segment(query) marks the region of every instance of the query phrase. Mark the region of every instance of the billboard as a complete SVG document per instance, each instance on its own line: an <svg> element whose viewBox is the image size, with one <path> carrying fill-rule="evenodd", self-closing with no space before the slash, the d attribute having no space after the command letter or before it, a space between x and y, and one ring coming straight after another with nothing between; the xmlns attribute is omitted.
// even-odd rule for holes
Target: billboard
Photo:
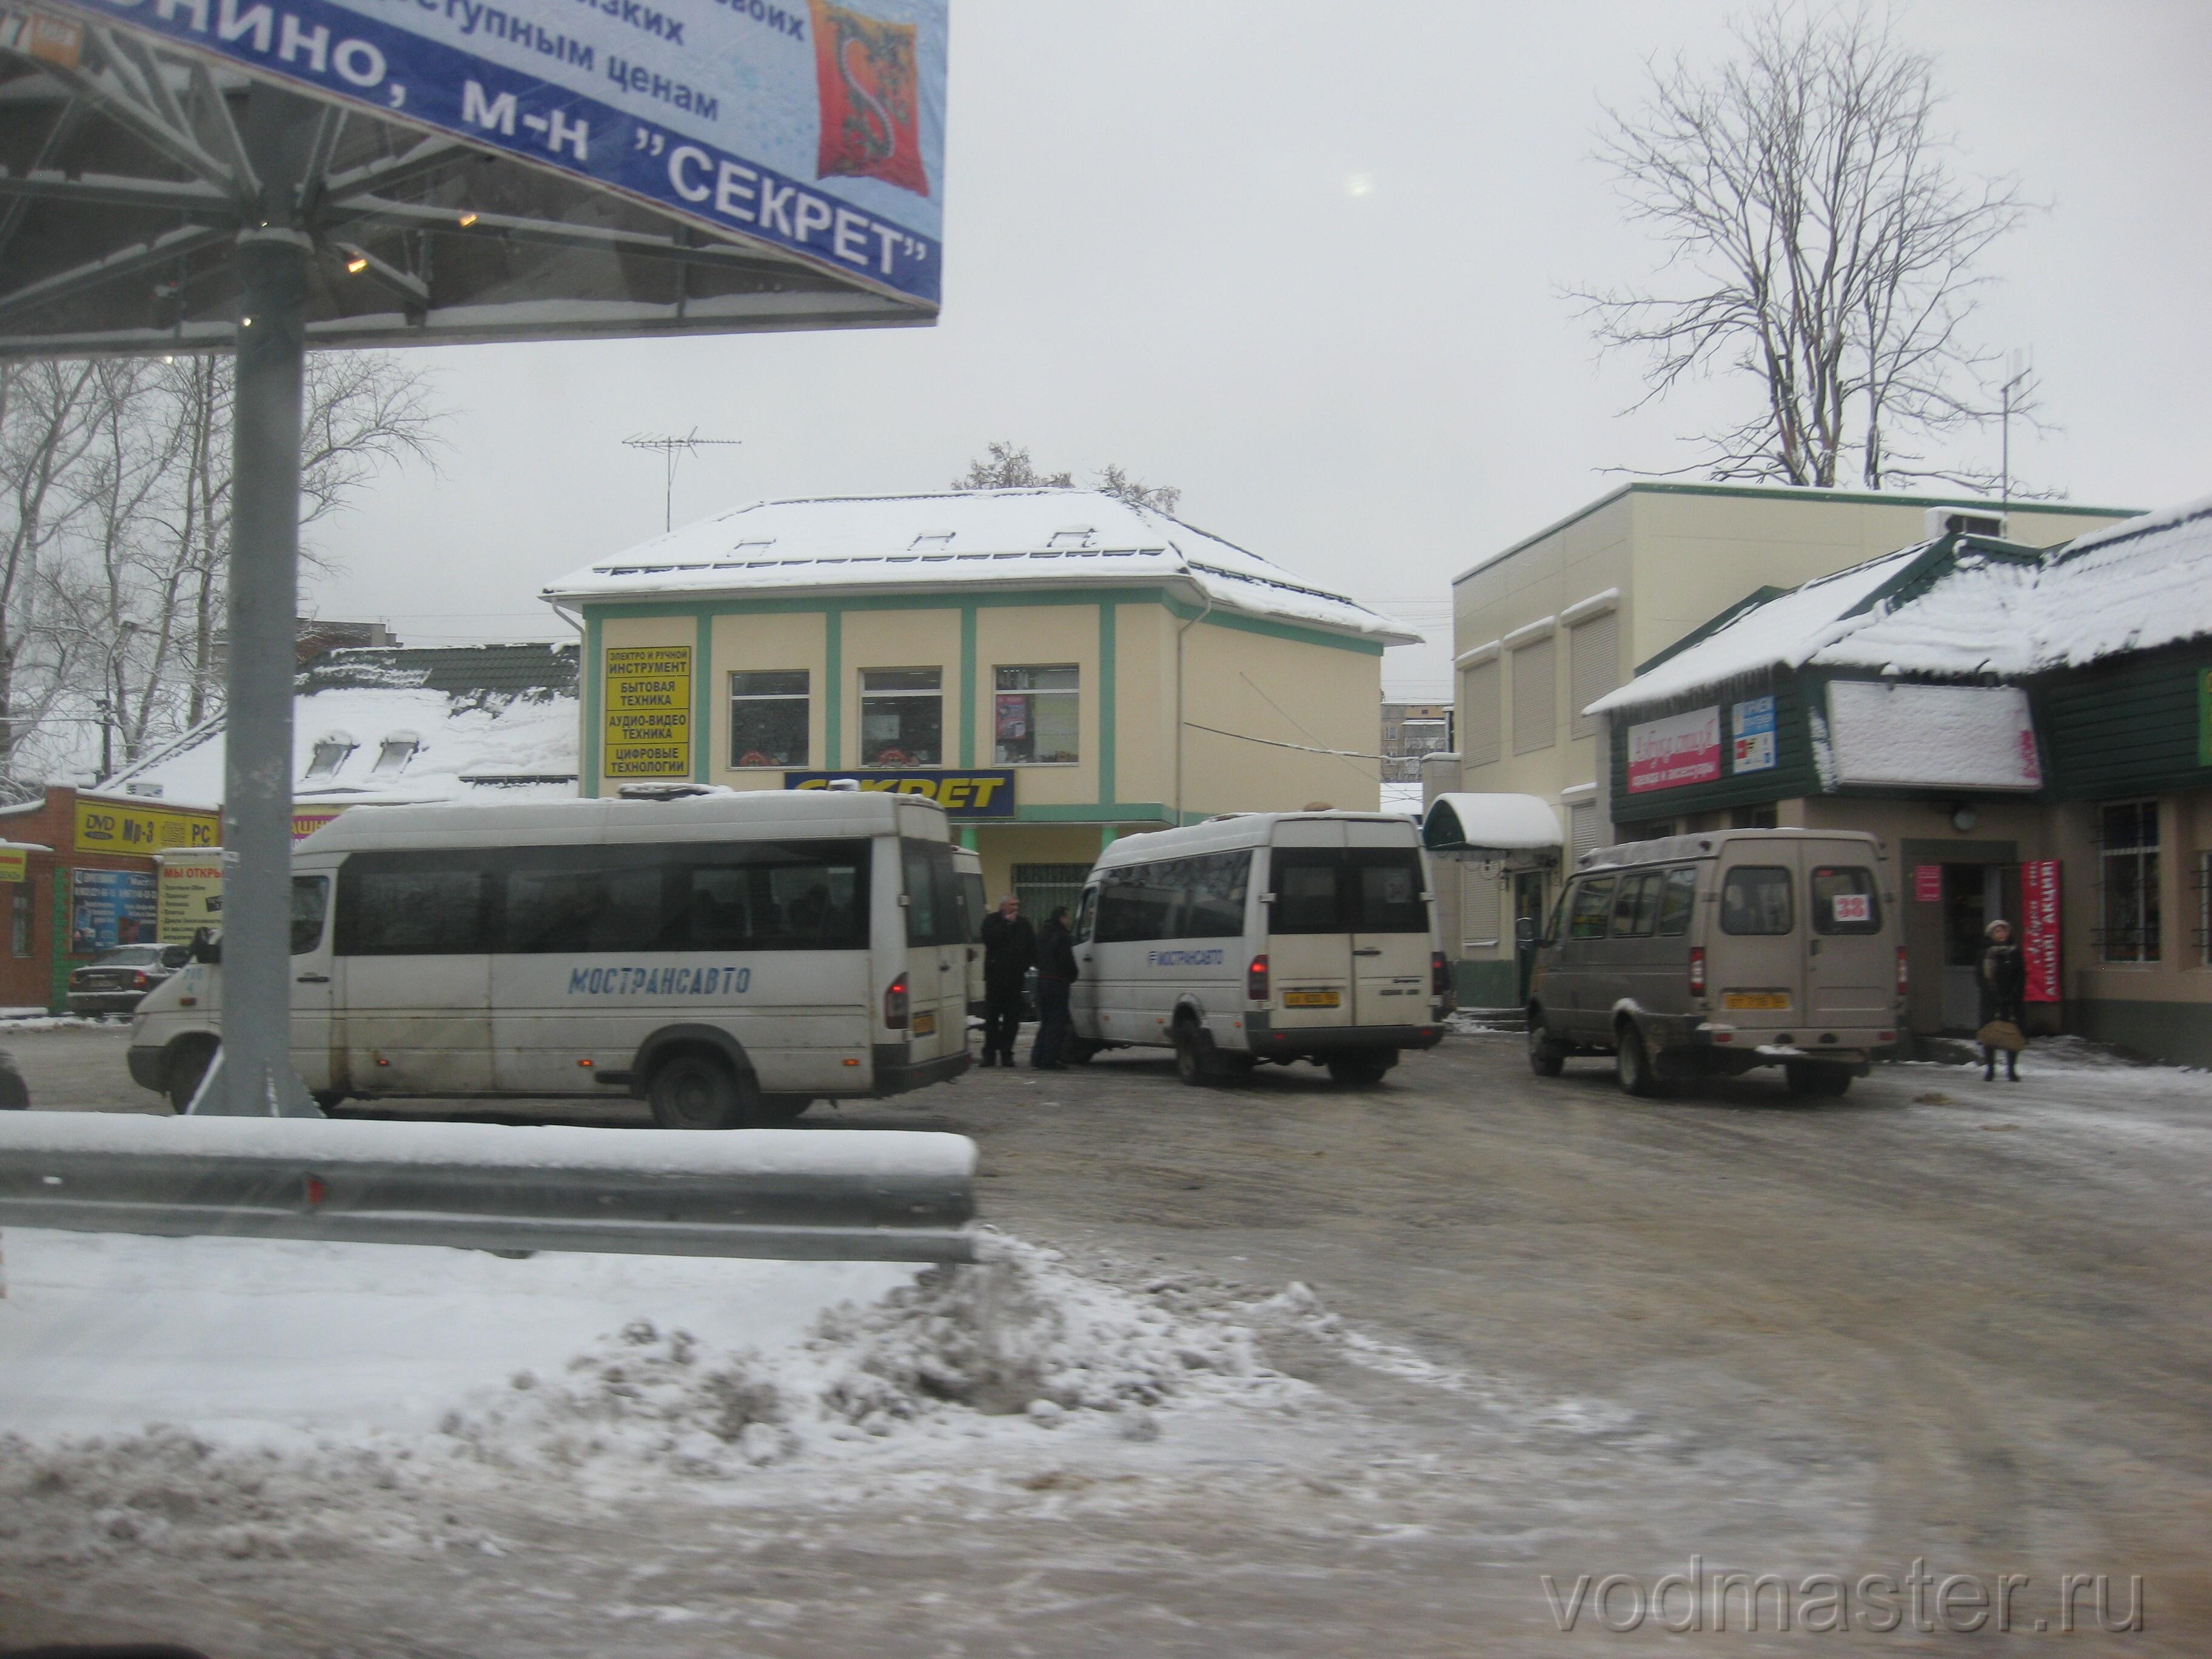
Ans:
<svg viewBox="0 0 2212 1659"><path fill-rule="evenodd" d="M2044 783L2031 708L2026 690L2017 686L1978 686L1836 679L1826 689L1830 740L1837 781L1844 785L2029 792L2039 790Z"/></svg>
<svg viewBox="0 0 2212 1659"><path fill-rule="evenodd" d="M2062 1001L2061 947L2062 922L2060 863L2057 860L2025 860L2020 867L2023 912L2021 943L2026 975L2025 1000L2048 1003Z"/></svg>
<svg viewBox="0 0 2212 1659"><path fill-rule="evenodd" d="M605 741L600 773L609 780L688 779L691 772L692 647L687 646L606 647L603 667Z"/></svg>
<svg viewBox="0 0 2212 1659"><path fill-rule="evenodd" d="M153 942L156 935L157 907L155 876L153 871L76 869L71 872L70 954L88 954L124 945Z"/></svg>
<svg viewBox="0 0 2212 1659"><path fill-rule="evenodd" d="M456 0L46 0L56 10L154 35L169 45L364 109L384 120L431 131L617 193L723 236L765 246L845 280L933 308L940 292L948 0L584 0L556 7Z"/></svg>
<svg viewBox="0 0 2212 1659"><path fill-rule="evenodd" d="M174 854L163 856L157 872L156 937L161 944L188 944L200 927L220 927L223 868L219 857L199 858Z"/></svg>
<svg viewBox="0 0 2212 1659"><path fill-rule="evenodd" d="M1734 742L1730 769L1733 775L1774 769L1778 763L1776 742L1777 725L1776 698L1769 696L1734 703L1732 712Z"/></svg>
<svg viewBox="0 0 2212 1659"><path fill-rule="evenodd" d="M913 794L933 800L944 807L951 817L965 820L1012 819L1016 817L1015 773L1012 769L902 769L885 771L793 771L784 774L787 790L824 789L835 780L850 780L863 792Z"/></svg>
<svg viewBox="0 0 2212 1659"><path fill-rule="evenodd" d="M216 847L220 842L220 820L215 813L142 807L99 798L79 796L76 808L75 845L77 850L150 854L171 848Z"/></svg>
<svg viewBox="0 0 2212 1659"><path fill-rule="evenodd" d="M1630 726L1627 741L1627 788L1632 794L1716 781L1721 776L1721 736L1717 706Z"/></svg>

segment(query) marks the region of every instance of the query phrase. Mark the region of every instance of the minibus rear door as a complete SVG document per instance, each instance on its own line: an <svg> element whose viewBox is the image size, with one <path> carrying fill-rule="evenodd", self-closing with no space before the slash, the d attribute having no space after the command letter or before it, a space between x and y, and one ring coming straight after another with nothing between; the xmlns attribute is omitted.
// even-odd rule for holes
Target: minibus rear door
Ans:
<svg viewBox="0 0 2212 1659"><path fill-rule="evenodd" d="M1806 979L1810 1024L1859 1030L1893 1026L1895 1000L1895 952L1879 880L1881 866L1865 843L1839 842L1828 845L1809 844L1803 849L1810 924Z"/></svg>
<svg viewBox="0 0 2212 1659"><path fill-rule="evenodd" d="M1346 885L1351 925L1351 962L1354 990L1352 1023L1363 1027L1419 1024L1426 1015L1431 950L1429 911L1420 854L1394 825L1352 823L1346 826Z"/></svg>
<svg viewBox="0 0 2212 1659"><path fill-rule="evenodd" d="M918 1064L963 1051L965 1045L967 992L965 904L950 847L943 843L902 839L900 842L905 902L908 1061Z"/></svg>
<svg viewBox="0 0 2212 1659"><path fill-rule="evenodd" d="M1278 825L1270 854L1267 892L1269 972L1276 1029L1297 1030L1348 1026L1354 1015L1349 873L1345 864L1344 825L1340 821L1291 819Z"/></svg>

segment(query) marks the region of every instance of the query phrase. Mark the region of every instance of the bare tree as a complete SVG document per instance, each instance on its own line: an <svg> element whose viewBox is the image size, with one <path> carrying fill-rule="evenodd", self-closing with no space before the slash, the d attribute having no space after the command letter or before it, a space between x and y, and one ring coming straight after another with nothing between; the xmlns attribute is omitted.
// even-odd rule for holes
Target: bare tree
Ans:
<svg viewBox="0 0 2212 1659"><path fill-rule="evenodd" d="M995 441L988 445L987 456L972 461L965 476L952 482L951 488L957 491L1024 488L1075 489L1074 475L1066 471L1047 474L1037 470L1027 447L1016 447L1009 441ZM1147 485L1130 477L1121 465L1109 464L1094 475L1094 489L1132 505L1173 515L1182 493L1178 488Z"/></svg>
<svg viewBox="0 0 2212 1659"><path fill-rule="evenodd" d="M1707 457L1683 471L1829 488L1855 467L1868 488L1931 478L1984 489L1996 475L1932 459L1935 447L1996 416L1991 385L1999 355L1976 343L1967 331L1987 276L1982 258L2031 208L2014 178L1964 179L1954 168L1955 142L1936 126L1940 105L1932 59L1905 46L1865 12L1806 14L1779 5L1735 30L1740 54L1712 74L1654 64L1647 103L1632 114L1609 109L1600 149L1632 219L1646 223L1667 252L1661 275L1673 292L1577 289L1601 347L1644 355L1647 405L1691 374L1731 371L1757 381L1760 405L1735 425L1701 436Z"/></svg>
<svg viewBox="0 0 2212 1659"><path fill-rule="evenodd" d="M46 775L81 767L88 730L120 739L122 761L137 758L151 743L202 722L221 708L224 602L231 523L232 370L227 359L188 357L168 361L32 364L0 369L0 776L16 794L35 789ZM302 523L311 523L348 505L385 465L411 459L434 463L437 415L425 380L391 354L324 354L308 359L302 453Z"/></svg>

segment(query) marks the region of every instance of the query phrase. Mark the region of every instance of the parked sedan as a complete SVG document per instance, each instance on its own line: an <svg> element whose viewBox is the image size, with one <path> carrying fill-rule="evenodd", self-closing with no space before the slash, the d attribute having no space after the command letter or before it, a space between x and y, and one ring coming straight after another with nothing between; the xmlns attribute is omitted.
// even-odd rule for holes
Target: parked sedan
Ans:
<svg viewBox="0 0 2212 1659"><path fill-rule="evenodd" d="M148 945L123 945L103 951L87 965L75 969L69 977L67 1001L70 1013L83 1016L133 1012L147 993L189 962L189 946Z"/></svg>

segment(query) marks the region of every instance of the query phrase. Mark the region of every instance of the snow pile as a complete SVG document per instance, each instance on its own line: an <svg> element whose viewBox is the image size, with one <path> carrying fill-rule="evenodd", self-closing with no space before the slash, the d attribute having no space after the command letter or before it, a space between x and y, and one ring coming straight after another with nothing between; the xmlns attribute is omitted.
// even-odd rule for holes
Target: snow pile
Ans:
<svg viewBox="0 0 2212 1659"><path fill-rule="evenodd" d="M1270 1370L1251 1330L1226 1320L1184 1317L1154 1297L1127 1292L1073 1273L1051 1251L1010 1244L992 1265L932 1268L876 1303L830 1310L797 1347L769 1352L713 1346L688 1332L636 1320L574 1358L560 1375L516 1374L504 1400L447 1418L441 1431L484 1462L507 1466L583 1466L600 1462L663 1465L678 1474L709 1478L848 1444L957 1428L978 1417L1017 1418L1048 1429L1079 1413L1123 1414L1122 1433L1141 1438L1158 1431L1150 1410L1182 1401L1237 1399L1265 1405L1295 1388Z"/></svg>

